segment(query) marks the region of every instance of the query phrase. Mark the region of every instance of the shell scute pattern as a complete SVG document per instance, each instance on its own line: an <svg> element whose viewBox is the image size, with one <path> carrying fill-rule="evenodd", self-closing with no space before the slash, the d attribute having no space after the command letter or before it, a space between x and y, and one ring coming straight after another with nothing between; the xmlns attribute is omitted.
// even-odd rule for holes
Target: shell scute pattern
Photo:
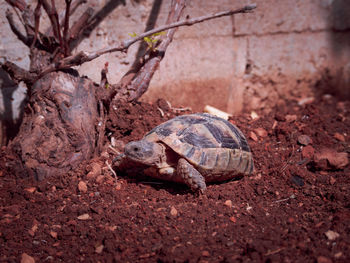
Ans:
<svg viewBox="0 0 350 263"><path fill-rule="evenodd" d="M181 156L185 157L190 163L197 167L200 172L206 175L215 174L222 174L234 171L241 173L250 173L253 169L253 162L249 146L242 132L231 123L220 118L207 114L193 114L191 115L179 116L160 125L148 133L145 137L146 140L155 141L161 141Z"/></svg>

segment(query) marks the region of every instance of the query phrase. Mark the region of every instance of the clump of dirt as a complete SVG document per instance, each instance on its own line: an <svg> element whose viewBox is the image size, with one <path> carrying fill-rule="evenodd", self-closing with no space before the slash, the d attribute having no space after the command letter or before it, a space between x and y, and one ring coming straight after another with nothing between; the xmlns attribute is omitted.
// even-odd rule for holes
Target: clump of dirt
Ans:
<svg viewBox="0 0 350 263"><path fill-rule="evenodd" d="M11 158L3 158L0 167L5 169L0 172L0 206L1 210L0 233L0 262L15 262L32 257L37 262L234 262L346 262L350 260L350 169L347 163L350 150L350 131L349 102L339 102L328 95L301 105L296 101L287 101L266 115L262 112L244 113L231 119L246 135L255 159L255 173L240 180L219 184L210 184L204 196L193 195L187 187L171 183L118 176L117 181L103 161L113 157L105 154L81 169L58 178L52 178L39 182L29 178L16 177L6 169L11 163ZM153 105L141 104L115 105L113 116L107 121L108 135L124 142L140 138L156 125L176 115L170 109L162 108L158 102ZM332 156L325 154L324 148L336 155Z"/></svg>
<svg viewBox="0 0 350 263"><path fill-rule="evenodd" d="M175 111L172 111L171 107L164 99L159 99L154 104L150 104L142 102L119 103L115 102L111 104L109 118L106 124L108 135L118 140L121 140L125 142L141 139L145 133L149 131L161 123L176 116Z"/></svg>

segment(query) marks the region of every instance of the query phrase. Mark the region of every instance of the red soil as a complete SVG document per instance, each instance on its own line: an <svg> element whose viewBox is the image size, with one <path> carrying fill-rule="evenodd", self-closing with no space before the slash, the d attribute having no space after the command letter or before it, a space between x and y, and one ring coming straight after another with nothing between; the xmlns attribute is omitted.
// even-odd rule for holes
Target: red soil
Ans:
<svg viewBox="0 0 350 263"><path fill-rule="evenodd" d="M248 262L350 262L350 170L346 153L350 153L350 102L337 102L333 98L325 97L300 107L295 101L287 101L267 115L257 112L260 118L253 120L247 112L231 119L247 137L255 158L255 174L237 181L209 185L205 195L197 197L185 186L142 178L133 178L119 174L117 182L104 162L114 158L116 153L108 147L102 156L77 170L59 178L52 177L40 182L27 178L15 177L12 156L4 147L2 153L0 179L0 262L18 262L25 257L24 253L34 258L36 262ZM174 116L174 112L162 100L154 104L115 105L116 112L107 123L108 139L117 139L116 148L121 150L123 143L140 138L156 125ZM344 153L338 156L334 153L331 157L316 158L324 148ZM310 139L311 143L307 146L300 145Z"/></svg>

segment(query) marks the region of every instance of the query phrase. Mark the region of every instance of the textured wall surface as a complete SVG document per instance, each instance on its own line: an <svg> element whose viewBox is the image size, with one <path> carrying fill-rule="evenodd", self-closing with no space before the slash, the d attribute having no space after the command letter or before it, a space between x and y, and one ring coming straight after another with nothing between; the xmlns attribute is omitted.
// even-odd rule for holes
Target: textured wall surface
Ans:
<svg viewBox="0 0 350 263"><path fill-rule="evenodd" d="M239 14L233 17L225 17L192 26L179 29L151 83L150 87L143 100L152 101L160 97L167 99L174 105L190 106L197 111L201 111L206 104L214 106L226 111L237 112L243 109L269 108L281 99L291 97L300 98L312 95L314 86L327 92L331 92L350 97L350 2L346 0L256 0L258 7L253 14ZM95 8L104 19L96 25L89 38L84 40L76 50L90 51L115 45L120 41L130 37L128 33L145 31L147 22L150 27L164 24L169 10L170 0L109 1L105 0L89 0L89 4ZM99 82L100 72L105 62L109 62L109 81L115 83L127 71L133 62L140 46L136 44L130 48L128 53L114 53L103 56L78 68L79 72ZM5 12L8 6L3 0L0 4L0 56L5 57L25 68L29 67L28 49L13 36L6 21ZM0 71L0 80L1 90L0 107L2 120L17 118L21 101L25 96L25 88L14 88L4 72ZM194 17L242 6L253 1L220 0L216 1L193 0L188 2L184 15ZM41 30L45 30L46 17L44 17Z"/></svg>

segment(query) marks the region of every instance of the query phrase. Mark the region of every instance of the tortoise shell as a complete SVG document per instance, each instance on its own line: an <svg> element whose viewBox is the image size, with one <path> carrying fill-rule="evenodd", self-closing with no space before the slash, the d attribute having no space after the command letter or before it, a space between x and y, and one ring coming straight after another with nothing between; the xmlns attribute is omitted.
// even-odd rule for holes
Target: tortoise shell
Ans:
<svg viewBox="0 0 350 263"><path fill-rule="evenodd" d="M251 174L254 168L252 154L246 139L243 134L236 126L221 118L205 113L194 114L179 116L161 124L149 132L143 139L152 142L161 142L167 146L190 163L209 181L225 180L231 178L233 174L236 175Z"/></svg>

